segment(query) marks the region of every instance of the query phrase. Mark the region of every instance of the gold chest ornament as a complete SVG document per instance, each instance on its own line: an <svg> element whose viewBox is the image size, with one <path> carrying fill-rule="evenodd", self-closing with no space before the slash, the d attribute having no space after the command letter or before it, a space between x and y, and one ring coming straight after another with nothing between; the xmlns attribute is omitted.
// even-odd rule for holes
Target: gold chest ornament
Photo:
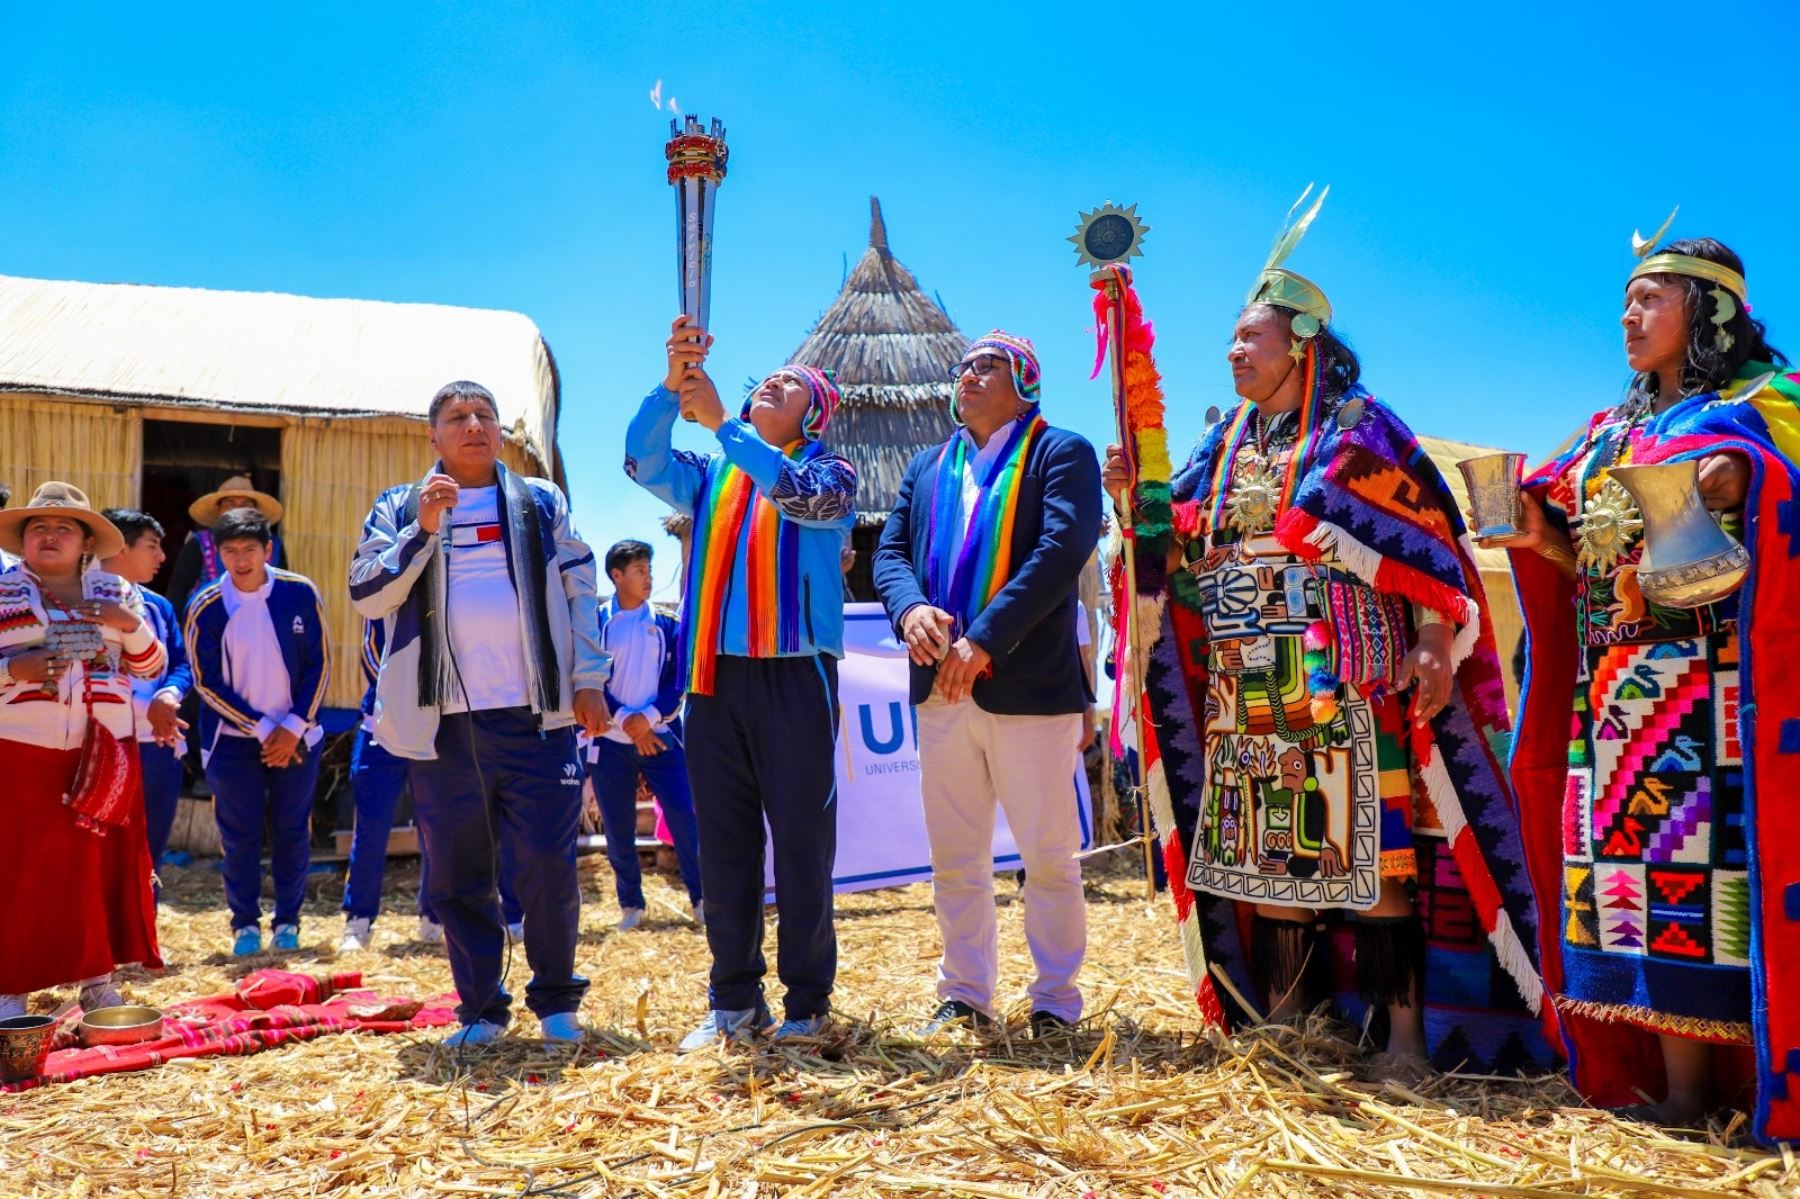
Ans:
<svg viewBox="0 0 1800 1199"><path fill-rule="evenodd" d="M1235 470L1227 505L1228 524L1241 535L1246 537L1271 530L1274 526L1281 489L1281 481L1275 469L1275 463L1259 452L1246 448Z"/></svg>
<svg viewBox="0 0 1800 1199"><path fill-rule="evenodd" d="M1593 497L1587 501L1577 522L1578 567L1604 575L1612 573L1642 531L1643 522L1636 504L1624 486L1608 474Z"/></svg>

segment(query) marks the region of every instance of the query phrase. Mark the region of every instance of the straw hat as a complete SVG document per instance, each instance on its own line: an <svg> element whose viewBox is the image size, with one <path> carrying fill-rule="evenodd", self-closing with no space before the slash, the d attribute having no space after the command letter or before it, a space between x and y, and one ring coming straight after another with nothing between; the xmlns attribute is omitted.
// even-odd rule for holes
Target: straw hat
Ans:
<svg viewBox="0 0 1800 1199"><path fill-rule="evenodd" d="M105 559L125 550L124 538L119 529L95 510L84 492L68 483L52 481L39 485L26 506L0 510L0 548L14 554L23 553L23 527L35 516L58 516L74 520L84 525L96 540L91 553L95 559Z"/></svg>
<svg viewBox="0 0 1800 1199"><path fill-rule="evenodd" d="M256 490L250 477L242 474L226 479L215 491L202 496L190 505L189 514L196 524L208 528L212 527L222 514L217 506L222 497L247 496L253 500L257 509L265 516L271 525L279 523L283 514L283 505L272 496Z"/></svg>

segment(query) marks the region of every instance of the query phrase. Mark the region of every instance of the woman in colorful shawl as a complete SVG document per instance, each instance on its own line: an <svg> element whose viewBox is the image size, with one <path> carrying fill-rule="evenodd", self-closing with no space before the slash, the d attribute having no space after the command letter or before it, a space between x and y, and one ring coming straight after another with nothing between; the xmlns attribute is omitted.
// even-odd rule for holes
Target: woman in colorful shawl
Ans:
<svg viewBox="0 0 1800 1199"><path fill-rule="evenodd" d="M1530 663L1512 766L1541 904L1544 974L1559 1009L1576 1085L1596 1103L1632 1105L1639 1093L1664 1097L1638 1114L1682 1125L1699 1118L1747 1081L1748 1054L1721 1046L1753 1046L1758 1135L1800 1138L1800 822L1771 783L1800 764L1800 573L1794 569L1796 463L1800 461L1800 382L1751 316L1740 258L1715 240L1676 240L1637 266L1624 292L1625 351L1634 376L1623 404L1593 416L1582 437L1525 481L1518 538L1508 540L1526 623ZM1611 467L1697 459L1700 497L1750 552L1749 574L1733 595L1695 609L1647 600L1638 578L1645 546L1640 513Z"/></svg>
<svg viewBox="0 0 1800 1199"><path fill-rule="evenodd" d="M1151 652L1146 684L1177 824L1191 849L1185 878L1170 870L1181 915L1193 901L1207 960L1231 980L1233 997L1282 1018L1335 993L1353 1019L1372 1009L1386 1027L1386 1046L1374 1066L1388 1076L1419 1076L1431 1066L1501 1072L1549 1060L1533 946L1537 929L1508 789L1492 746L1507 733L1502 680L1476 565L1448 487L1404 423L1360 386L1358 358L1330 326L1330 305L1316 285L1278 267L1299 237L1288 229L1239 317L1228 354L1240 405L1211 427L1172 484L1178 560L1172 563L1162 634ZM1118 503L1125 473L1114 446L1106 482Z"/></svg>

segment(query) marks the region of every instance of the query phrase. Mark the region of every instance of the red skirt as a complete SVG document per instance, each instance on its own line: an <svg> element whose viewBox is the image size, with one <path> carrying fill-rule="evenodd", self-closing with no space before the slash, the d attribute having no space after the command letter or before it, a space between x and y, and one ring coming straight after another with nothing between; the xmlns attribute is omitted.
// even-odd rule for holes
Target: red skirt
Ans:
<svg viewBox="0 0 1800 1199"><path fill-rule="evenodd" d="M155 909L143 805L137 803L127 824L99 836L80 828L62 797L76 773L80 750L53 750L0 738L0 825L8 834L0 839L0 994L29 993L108 973L120 964L162 965L156 938Z"/></svg>

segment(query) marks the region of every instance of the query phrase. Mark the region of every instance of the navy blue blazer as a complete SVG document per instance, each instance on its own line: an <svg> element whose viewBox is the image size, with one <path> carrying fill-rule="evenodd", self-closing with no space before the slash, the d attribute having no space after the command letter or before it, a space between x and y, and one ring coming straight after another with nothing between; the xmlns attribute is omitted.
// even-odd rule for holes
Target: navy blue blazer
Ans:
<svg viewBox="0 0 1800 1199"><path fill-rule="evenodd" d="M973 699L984 711L1007 715L1057 715L1083 712L1094 701L1075 640L1078 579L1096 546L1101 525L1101 480L1098 460L1091 444L1071 431L1050 427L1036 440L1025 462L1011 548L1012 576L969 626L967 637L992 655L993 674L974 683ZM893 513L888 517L873 563L874 582L896 632L907 610L929 602L924 589L930 554L930 512L942 446L934 446L916 455L907 468ZM911 664L911 703L923 703L931 693L937 668Z"/></svg>

